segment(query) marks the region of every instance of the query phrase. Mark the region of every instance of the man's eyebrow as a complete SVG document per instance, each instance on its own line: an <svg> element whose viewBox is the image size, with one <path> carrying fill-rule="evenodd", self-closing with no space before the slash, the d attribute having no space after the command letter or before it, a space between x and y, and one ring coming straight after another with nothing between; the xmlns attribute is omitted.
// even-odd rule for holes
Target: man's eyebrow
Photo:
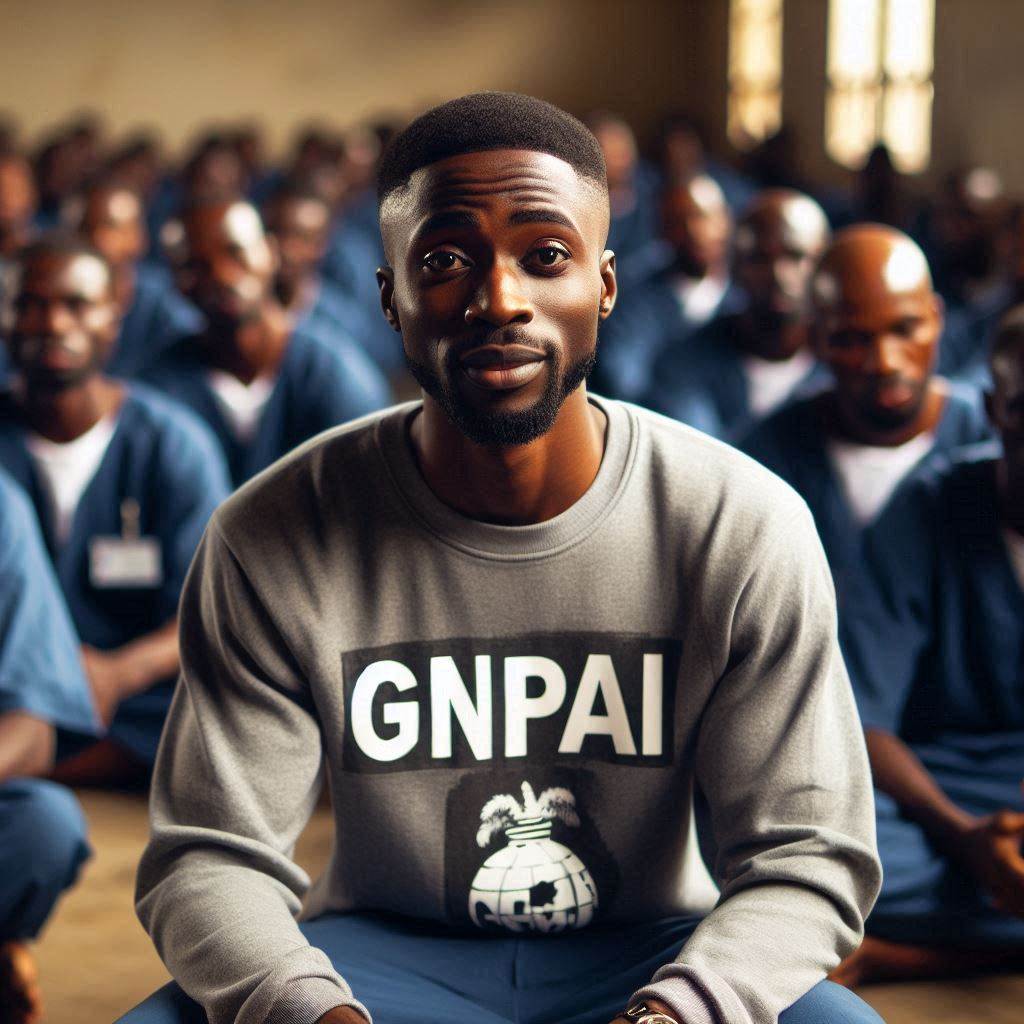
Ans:
<svg viewBox="0 0 1024 1024"><path fill-rule="evenodd" d="M428 217L417 231L419 235L452 228L476 228L480 223L473 213L463 210L442 210Z"/></svg>
<svg viewBox="0 0 1024 1024"><path fill-rule="evenodd" d="M557 224L566 227L579 234L579 228L568 215L556 209L545 207L543 208L531 208L516 210L509 218L509 224L514 226L519 225L548 223Z"/></svg>

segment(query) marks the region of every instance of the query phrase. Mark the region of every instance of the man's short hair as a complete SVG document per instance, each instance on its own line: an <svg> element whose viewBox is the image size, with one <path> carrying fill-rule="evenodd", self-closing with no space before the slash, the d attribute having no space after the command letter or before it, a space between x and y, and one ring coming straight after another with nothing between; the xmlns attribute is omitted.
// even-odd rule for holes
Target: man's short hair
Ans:
<svg viewBox="0 0 1024 1024"><path fill-rule="evenodd" d="M416 170L456 155L500 149L521 149L550 154L567 162L581 175L607 191L605 163L599 144L591 131L575 117L543 100L517 93L485 92L464 96L431 109L415 120L391 141L380 162L377 180L377 194L379 204L392 192L406 185Z"/></svg>
<svg viewBox="0 0 1024 1024"><path fill-rule="evenodd" d="M15 260L16 265L22 268L37 258L52 256L59 256L71 258L85 256L95 259L104 267L111 282L113 278L112 270L107 260L100 251L80 235L65 229L55 229L40 236L22 248L17 254Z"/></svg>

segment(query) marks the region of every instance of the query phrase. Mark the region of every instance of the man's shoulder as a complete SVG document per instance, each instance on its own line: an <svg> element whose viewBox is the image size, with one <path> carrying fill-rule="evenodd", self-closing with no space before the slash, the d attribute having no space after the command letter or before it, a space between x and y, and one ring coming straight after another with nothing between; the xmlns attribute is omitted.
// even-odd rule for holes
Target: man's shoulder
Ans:
<svg viewBox="0 0 1024 1024"><path fill-rule="evenodd" d="M227 542L244 544L255 534L272 531L281 533L303 530L307 516L330 517L339 522L360 506L361 496L374 487L373 479L387 472L378 445L378 427L385 418L407 415L418 403L412 402L375 412L317 434L245 483L219 508L215 520Z"/></svg>
<svg viewBox="0 0 1024 1024"><path fill-rule="evenodd" d="M649 458L648 467L653 483L664 495L673 510L689 521L696 517L716 528L762 531L774 523L791 521L794 517L808 515L804 501L791 486L774 473L735 447L667 417L636 406L627 406L648 441Z"/></svg>

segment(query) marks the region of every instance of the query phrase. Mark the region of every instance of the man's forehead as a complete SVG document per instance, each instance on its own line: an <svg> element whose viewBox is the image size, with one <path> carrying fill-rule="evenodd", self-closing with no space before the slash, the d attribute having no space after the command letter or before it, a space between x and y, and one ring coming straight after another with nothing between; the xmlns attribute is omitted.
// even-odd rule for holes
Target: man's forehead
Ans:
<svg viewBox="0 0 1024 1024"><path fill-rule="evenodd" d="M409 177L408 198L418 212L440 209L448 206L484 204L496 197L518 203L543 202L572 206L593 204L593 194L585 194L586 183L569 162L549 154L530 150L506 149L459 154L418 169Z"/></svg>
<svg viewBox="0 0 1024 1024"><path fill-rule="evenodd" d="M104 296L109 286L109 273L104 263L96 257L87 253L71 254L54 253L45 254L29 259L22 269L21 284L22 289L41 288L98 297Z"/></svg>
<svg viewBox="0 0 1024 1024"><path fill-rule="evenodd" d="M194 249L216 247L227 245L247 247L259 243L264 237L262 222L255 209L245 204L235 204L225 209L218 208L197 212L188 224L186 235L189 246Z"/></svg>

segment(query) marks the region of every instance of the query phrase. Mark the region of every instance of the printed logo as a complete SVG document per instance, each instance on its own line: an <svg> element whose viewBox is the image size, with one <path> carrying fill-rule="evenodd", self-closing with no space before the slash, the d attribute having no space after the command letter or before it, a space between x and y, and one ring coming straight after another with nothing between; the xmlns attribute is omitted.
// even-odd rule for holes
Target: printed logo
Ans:
<svg viewBox="0 0 1024 1024"><path fill-rule="evenodd" d="M465 774L448 794L445 829L446 902L450 921L502 933L554 933L587 926L613 904L619 888L620 873L587 808L601 806L596 777L589 771L548 765L521 770L483 769Z"/></svg>
<svg viewBox="0 0 1024 1024"><path fill-rule="evenodd" d="M522 801L509 794L496 794L483 806L477 842L482 849L488 847L496 835L503 834L506 844L488 857L475 875L469 895L469 911L472 921L480 927L495 925L514 931L556 932L589 924L597 908L598 894L589 870L570 848L551 839L553 823L557 820L570 827L578 827L580 822L573 793L564 787L549 787L536 796L529 782L521 783Z"/></svg>

